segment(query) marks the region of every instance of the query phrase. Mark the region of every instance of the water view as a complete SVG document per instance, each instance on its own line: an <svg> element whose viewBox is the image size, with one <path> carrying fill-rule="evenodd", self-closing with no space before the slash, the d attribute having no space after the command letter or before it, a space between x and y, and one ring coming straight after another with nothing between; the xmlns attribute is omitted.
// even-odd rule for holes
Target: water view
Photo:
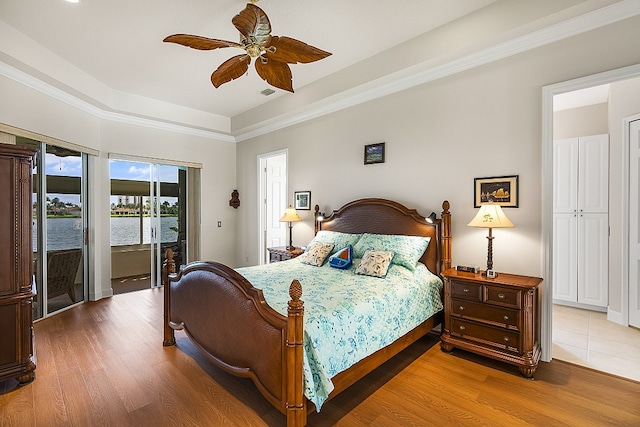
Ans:
<svg viewBox="0 0 640 427"><path fill-rule="evenodd" d="M63 218L47 218L47 251L56 250L78 248L82 246L82 220L78 218L61 217ZM140 217L111 217L111 246L116 246L140 244ZM173 216L160 217L161 223L161 230L160 232L161 242L177 242L177 232L171 229L171 227L177 227L177 217ZM143 230L142 243L146 244L150 243L150 217L143 217ZM33 223L33 247L36 248L37 225L35 221Z"/></svg>

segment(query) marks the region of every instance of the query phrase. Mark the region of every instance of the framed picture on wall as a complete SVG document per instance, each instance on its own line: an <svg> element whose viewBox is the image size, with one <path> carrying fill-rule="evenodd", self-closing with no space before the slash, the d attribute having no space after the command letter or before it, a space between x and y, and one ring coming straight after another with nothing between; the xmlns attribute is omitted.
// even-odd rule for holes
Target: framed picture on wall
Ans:
<svg viewBox="0 0 640 427"><path fill-rule="evenodd" d="M296 210L310 210L310 203L311 191L295 191L294 194L294 206Z"/></svg>
<svg viewBox="0 0 640 427"><path fill-rule="evenodd" d="M478 208L481 204L491 202L498 204L502 207L518 207L519 190L518 189L518 174L511 176L476 178L474 180L474 207Z"/></svg>
<svg viewBox="0 0 640 427"><path fill-rule="evenodd" d="M364 164L366 165L370 164L383 163L385 162L385 144L383 141L382 143L370 144L364 146Z"/></svg>

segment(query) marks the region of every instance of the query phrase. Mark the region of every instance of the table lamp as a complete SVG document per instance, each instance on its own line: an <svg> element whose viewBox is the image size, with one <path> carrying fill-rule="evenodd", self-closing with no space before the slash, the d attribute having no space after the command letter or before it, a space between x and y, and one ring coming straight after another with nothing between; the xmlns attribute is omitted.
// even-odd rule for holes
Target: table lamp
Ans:
<svg viewBox="0 0 640 427"><path fill-rule="evenodd" d="M492 228L511 228L515 225L507 218L499 204L491 203L482 204L478 213L467 225L473 227L488 228L489 230L487 238L488 242L487 269L483 275L493 278L497 277L497 273L493 270L492 247L493 238L492 233Z"/></svg>
<svg viewBox="0 0 640 427"><path fill-rule="evenodd" d="M291 250L296 249L292 244L292 222L302 221L296 210L290 205L285 211L283 215L280 219L280 222L289 222L289 244L286 249Z"/></svg>

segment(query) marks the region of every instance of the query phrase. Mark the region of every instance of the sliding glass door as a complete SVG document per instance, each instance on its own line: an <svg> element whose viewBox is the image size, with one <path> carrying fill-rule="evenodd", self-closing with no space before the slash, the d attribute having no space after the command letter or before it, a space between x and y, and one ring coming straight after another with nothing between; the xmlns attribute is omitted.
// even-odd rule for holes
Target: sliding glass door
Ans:
<svg viewBox="0 0 640 427"><path fill-rule="evenodd" d="M112 283L114 294L161 286L161 273L166 249L171 248L176 253L177 263L186 249L186 168L176 166L112 159L110 163L111 187L111 236L112 258Z"/></svg>
<svg viewBox="0 0 640 427"><path fill-rule="evenodd" d="M34 319L38 319L60 310L84 301L87 292L85 266L87 218L83 203L86 198L86 171L87 155L80 152L19 137L16 143L38 148L33 174L33 204L32 208L33 248L33 264L37 295L34 301Z"/></svg>

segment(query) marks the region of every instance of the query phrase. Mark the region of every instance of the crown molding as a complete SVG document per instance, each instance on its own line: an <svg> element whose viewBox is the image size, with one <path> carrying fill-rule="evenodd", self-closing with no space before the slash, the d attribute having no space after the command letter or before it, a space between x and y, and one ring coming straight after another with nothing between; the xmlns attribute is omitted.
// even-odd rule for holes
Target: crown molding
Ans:
<svg viewBox="0 0 640 427"><path fill-rule="evenodd" d="M129 124L201 137L221 141L234 143L236 139L230 135L186 125L171 123L157 119L140 117L127 113L111 111L96 106L14 67L5 63L0 60L0 74L21 84L69 105L79 110L104 120Z"/></svg>
<svg viewBox="0 0 640 427"><path fill-rule="evenodd" d="M17 82L101 119L190 135L227 142L240 142L292 126L316 118L442 78L549 44L617 22L640 14L640 0L624 0L617 3L512 39L435 65L428 61L410 68L364 84L310 105L293 113L284 115L235 131L231 135L187 125L168 122L164 120L142 117L127 113L108 110L92 104L5 63L0 60L0 74Z"/></svg>
<svg viewBox="0 0 640 427"><path fill-rule="evenodd" d="M543 46L623 20L640 14L640 2L636 0L626 0L615 4L515 38L432 67L422 65L423 69L409 75L398 77L396 73L377 80L373 86L370 82L348 91L350 94L337 94L333 100L326 99L306 110L270 121L266 121L250 130L235 132L237 142L243 141L263 135L347 108L436 80Z"/></svg>

